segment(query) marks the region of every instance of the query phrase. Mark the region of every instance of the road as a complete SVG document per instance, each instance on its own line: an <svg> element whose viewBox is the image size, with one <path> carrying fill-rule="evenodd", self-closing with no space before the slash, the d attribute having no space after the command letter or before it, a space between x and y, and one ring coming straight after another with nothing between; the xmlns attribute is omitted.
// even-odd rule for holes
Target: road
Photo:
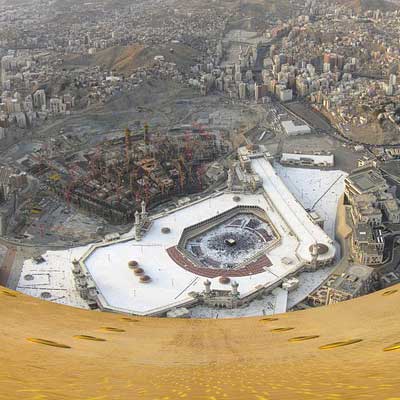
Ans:
<svg viewBox="0 0 400 400"><path fill-rule="evenodd" d="M6 255L3 261L2 265L0 269L0 285L5 286L7 286L10 275L14 262L17 251L18 250L14 247L10 247L7 251Z"/></svg>
<svg viewBox="0 0 400 400"><path fill-rule="evenodd" d="M400 148L400 144L394 144L390 145L386 144L368 144L358 141L353 140L341 134L339 130L322 114L315 110L311 108L310 104L304 100L298 100L291 103L280 103L287 111L302 119L309 125L313 128L316 133L322 133L342 142L353 146L357 145L361 145L368 150L391 147L396 148ZM291 106L291 104L295 104L300 102L306 110L306 113L301 113L295 110ZM329 126L330 129L323 128L316 126L314 119L319 118L324 124L327 128Z"/></svg>

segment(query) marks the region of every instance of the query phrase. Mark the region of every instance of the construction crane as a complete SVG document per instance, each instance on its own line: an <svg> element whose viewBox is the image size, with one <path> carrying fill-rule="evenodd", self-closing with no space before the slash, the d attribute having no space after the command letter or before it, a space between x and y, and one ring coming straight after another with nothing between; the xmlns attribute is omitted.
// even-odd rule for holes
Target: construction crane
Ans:
<svg viewBox="0 0 400 400"><path fill-rule="evenodd" d="M126 173L129 174L129 170L131 158L131 132L127 127L125 130L125 161Z"/></svg>
<svg viewBox="0 0 400 400"><path fill-rule="evenodd" d="M41 223L39 226L40 237L43 239L45 235L45 232L46 228L45 224Z"/></svg>
<svg viewBox="0 0 400 400"><path fill-rule="evenodd" d="M121 192L121 186L117 186L116 189L116 195L119 207L120 206L121 206L122 199Z"/></svg>
<svg viewBox="0 0 400 400"><path fill-rule="evenodd" d="M129 175L129 180L130 190L132 198L134 198L134 188L136 181L137 176L136 172L136 170L137 172L135 164L133 167L133 173L132 171Z"/></svg>
<svg viewBox="0 0 400 400"><path fill-rule="evenodd" d="M205 164L198 166L196 173L199 187L200 192L202 189L203 191L203 185L202 178L204 174L205 166Z"/></svg>
<svg viewBox="0 0 400 400"><path fill-rule="evenodd" d="M285 139L281 138L278 145L276 153L276 157L278 157L278 158L282 156L282 155L284 140Z"/></svg>
<svg viewBox="0 0 400 400"><path fill-rule="evenodd" d="M187 161L191 161L193 157L193 143L194 145L192 138L193 138L193 134L187 131L186 131L184 135L184 139L185 143L184 148L185 157Z"/></svg>
<svg viewBox="0 0 400 400"><path fill-rule="evenodd" d="M65 193L65 197L68 207L70 207L71 200L72 196L72 193L78 181L77 166L73 165L72 165L70 169L70 180L66 188Z"/></svg>
<svg viewBox="0 0 400 400"><path fill-rule="evenodd" d="M102 174L99 174L99 162L101 155L101 150L100 146L97 146L94 154L91 158L89 162L89 173L92 179L95 179L96 175L97 176Z"/></svg>
<svg viewBox="0 0 400 400"><path fill-rule="evenodd" d="M147 176L144 182L144 193L145 197L144 202L145 200L146 205L149 204L150 196L150 189L149 180Z"/></svg>
<svg viewBox="0 0 400 400"><path fill-rule="evenodd" d="M180 166L180 183L181 189L183 192L184 188L186 179L185 169L184 169L186 164L185 161L185 159L183 155L181 155L179 159L178 165Z"/></svg>
<svg viewBox="0 0 400 400"><path fill-rule="evenodd" d="M141 192L140 190L136 190L135 195L135 201L136 205L139 205L141 203L142 197Z"/></svg>
<svg viewBox="0 0 400 400"><path fill-rule="evenodd" d="M144 137L145 151L145 155L148 155L149 151L149 126L147 122L145 122L144 125Z"/></svg>
<svg viewBox="0 0 400 400"><path fill-rule="evenodd" d="M184 190L185 182L185 174L183 170L184 160L183 160L183 164L180 163L182 163L182 159L183 157L181 155L181 158L174 161L174 164L178 172L178 177L180 189L182 191Z"/></svg>

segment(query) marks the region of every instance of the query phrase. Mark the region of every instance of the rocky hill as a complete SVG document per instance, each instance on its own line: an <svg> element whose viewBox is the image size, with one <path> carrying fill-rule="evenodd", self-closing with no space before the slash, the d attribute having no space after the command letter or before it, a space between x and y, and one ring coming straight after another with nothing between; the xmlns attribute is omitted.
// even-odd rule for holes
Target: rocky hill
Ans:
<svg viewBox="0 0 400 400"><path fill-rule="evenodd" d="M336 0L337 3L342 4L346 4L352 6L356 11L374 10L379 9L383 11L388 11L395 10L400 8L400 0Z"/></svg>
<svg viewBox="0 0 400 400"><path fill-rule="evenodd" d="M93 66L97 65L109 70L113 70L126 76L132 74L135 69L152 65L154 62L154 57L158 55L163 55L166 61L176 63L179 69L186 69L196 62L198 55L196 51L189 47L181 44L171 44L167 46L158 46L146 47L138 44L127 46L116 46L101 50L94 54L90 55L84 55L70 56L65 59L65 67Z"/></svg>

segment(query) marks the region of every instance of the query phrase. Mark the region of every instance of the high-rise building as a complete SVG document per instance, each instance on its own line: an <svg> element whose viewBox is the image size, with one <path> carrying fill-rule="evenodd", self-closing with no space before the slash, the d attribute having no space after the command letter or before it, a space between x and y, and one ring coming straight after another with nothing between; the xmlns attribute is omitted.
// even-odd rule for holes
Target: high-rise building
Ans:
<svg viewBox="0 0 400 400"><path fill-rule="evenodd" d="M55 114L59 114L65 112L65 108L60 98L51 98L50 101L50 109L51 113Z"/></svg>
<svg viewBox="0 0 400 400"><path fill-rule="evenodd" d="M262 85L255 83L254 87L254 91L255 101L257 102L261 99L262 95Z"/></svg>
<svg viewBox="0 0 400 400"><path fill-rule="evenodd" d="M40 110L45 110L46 108L46 94L44 90L42 89L38 90L33 94L33 103L34 107Z"/></svg>
<svg viewBox="0 0 400 400"><path fill-rule="evenodd" d="M239 98L243 100L244 99L246 98L246 84L243 82L242 81L239 85Z"/></svg>

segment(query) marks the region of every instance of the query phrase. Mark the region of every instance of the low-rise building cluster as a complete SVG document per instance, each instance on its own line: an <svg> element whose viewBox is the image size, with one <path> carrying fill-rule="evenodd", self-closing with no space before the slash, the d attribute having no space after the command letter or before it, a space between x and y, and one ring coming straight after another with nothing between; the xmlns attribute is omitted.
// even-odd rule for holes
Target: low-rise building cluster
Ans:
<svg viewBox="0 0 400 400"><path fill-rule="evenodd" d="M3 166L0 166L0 235L4 235L7 231L9 220L12 217L16 214L19 203L19 196L22 191L26 189L28 182L26 173L17 171L11 168Z"/></svg>
<svg viewBox="0 0 400 400"><path fill-rule="evenodd" d="M350 210L353 226L352 247L353 257L360 263L370 265L382 264L384 257L384 247L385 243L382 231L385 223L400 223L400 210L398 202L394 195L389 190L389 186L384 178L377 169L368 167L355 170L345 181L345 194L351 206Z"/></svg>

